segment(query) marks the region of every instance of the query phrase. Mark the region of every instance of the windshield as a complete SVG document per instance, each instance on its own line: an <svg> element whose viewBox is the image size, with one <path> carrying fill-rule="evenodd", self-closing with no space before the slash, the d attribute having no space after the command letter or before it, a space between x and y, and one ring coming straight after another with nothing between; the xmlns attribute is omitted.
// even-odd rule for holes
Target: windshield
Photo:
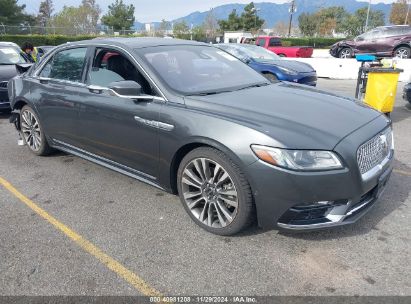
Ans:
<svg viewBox="0 0 411 304"><path fill-rule="evenodd" d="M236 55L232 53L232 50L237 50L237 52L255 60L256 61L264 61L281 60L281 57L270 51L266 49L259 46L253 45L228 45L227 51L237 57Z"/></svg>
<svg viewBox="0 0 411 304"><path fill-rule="evenodd" d="M0 46L0 64L6 65L13 64L26 63L25 59L23 57L17 49L12 47L4 47Z"/></svg>
<svg viewBox="0 0 411 304"><path fill-rule="evenodd" d="M143 58L157 75L171 89L183 95L212 94L240 89L256 85L263 85L268 84L267 80L257 72L252 69L236 58L221 50L213 47L203 46L181 45L179 46L162 46L138 49L135 51L141 54Z"/></svg>

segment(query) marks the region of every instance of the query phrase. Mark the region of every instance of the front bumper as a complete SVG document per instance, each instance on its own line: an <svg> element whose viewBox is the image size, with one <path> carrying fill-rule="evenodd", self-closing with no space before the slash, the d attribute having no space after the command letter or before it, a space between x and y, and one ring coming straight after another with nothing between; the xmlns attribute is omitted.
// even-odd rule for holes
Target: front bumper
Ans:
<svg viewBox="0 0 411 304"><path fill-rule="evenodd" d="M316 87L317 83L317 75L315 71L313 72L304 73L300 73L297 75L290 75L286 74L282 77L279 77L279 80L285 81L302 84Z"/></svg>
<svg viewBox="0 0 411 304"><path fill-rule="evenodd" d="M339 51L340 51L340 47L336 45L333 45L330 49L329 54L330 52L330 55L334 57L338 57Z"/></svg>
<svg viewBox="0 0 411 304"><path fill-rule="evenodd" d="M9 100L8 93L7 89L0 89L0 110L9 110L11 108Z"/></svg>
<svg viewBox="0 0 411 304"><path fill-rule="evenodd" d="M389 179L392 169L393 154L380 170L370 177L364 180L359 171L356 157L358 147L387 127L388 122L380 117L346 137L333 149L344 161L345 168L337 170L317 172L295 172L271 166L259 160L249 166L247 172L252 187L257 210L257 214L259 226L265 229L278 228L290 230L309 230L349 224L355 222L369 210L379 198Z"/></svg>

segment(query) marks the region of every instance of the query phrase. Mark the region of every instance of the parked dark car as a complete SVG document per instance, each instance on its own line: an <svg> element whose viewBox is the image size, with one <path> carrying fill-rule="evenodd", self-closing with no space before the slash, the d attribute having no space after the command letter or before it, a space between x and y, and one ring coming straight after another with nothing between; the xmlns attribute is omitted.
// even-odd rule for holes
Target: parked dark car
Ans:
<svg viewBox="0 0 411 304"><path fill-rule="evenodd" d="M403 98L409 102L411 105L411 83L409 83L405 85L403 91Z"/></svg>
<svg viewBox="0 0 411 304"><path fill-rule="evenodd" d="M241 44L217 44L216 46L236 57L247 64L255 70L259 72L264 76L271 81L286 81L309 85L316 86L317 82L317 76L316 72L312 66L306 63L293 60L288 60L284 59L272 52L255 45Z"/></svg>
<svg viewBox="0 0 411 304"><path fill-rule="evenodd" d="M154 38L108 38L104 40L92 40L61 45L46 55L38 66L13 79L8 89L14 111L11 120L17 127L29 149L36 155L46 155L54 148L79 156L180 196L183 206L194 222L208 231L222 235L231 235L238 232L254 221L255 213L259 224L263 228L280 227L286 229L311 229L352 223L367 212L381 194L391 173L393 154L391 123L384 115L355 101L301 85L282 82L272 83L238 59L210 45L182 40Z"/></svg>
<svg viewBox="0 0 411 304"><path fill-rule="evenodd" d="M27 63L26 59L22 55L19 48L16 44L9 42L0 42L0 111L10 110L10 105L8 95L8 90L7 88L9 80L18 74L18 71L15 64L23 64Z"/></svg>
<svg viewBox="0 0 411 304"><path fill-rule="evenodd" d="M386 57L411 58L411 26L406 26L399 25L395 26L386 26L378 27L361 35L358 36L352 40L346 40L338 42L331 47L330 54L335 57L344 58L350 58L358 54L372 54L377 56Z"/></svg>

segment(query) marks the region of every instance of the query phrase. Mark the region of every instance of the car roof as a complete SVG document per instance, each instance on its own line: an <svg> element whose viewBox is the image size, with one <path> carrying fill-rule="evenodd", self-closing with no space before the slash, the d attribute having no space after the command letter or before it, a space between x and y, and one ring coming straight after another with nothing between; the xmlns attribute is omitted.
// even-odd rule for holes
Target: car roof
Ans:
<svg viewBox="0 0 411 304"><path fill-rule="evenodd" d="M106 37L104 38L96 38L91 40L87 40L74 42L68 42L68 44L78 45L77 44L85 45L108 44L116 46L125 46L131 48L141 48L159 46L184 45L202 45L204 46L208 44L188 40L174 39L156 38L150 37L127 38L121 37Z"/></svg>
<svg viewBox="0 0 411 304"><path fill-rule="evenodd" d="M16 47L20 48L19 47L16 43L12 42L0 42L0 46L11 46Z"/></svg>
<svg viewBox="0 0 411 304"><path fill-rule="evenodd" d="M411 26L409 25L389 25L387 26L382 26L376 27L376 29L380 29L385 28L389 29L390 28L411 28Z"/></svg>

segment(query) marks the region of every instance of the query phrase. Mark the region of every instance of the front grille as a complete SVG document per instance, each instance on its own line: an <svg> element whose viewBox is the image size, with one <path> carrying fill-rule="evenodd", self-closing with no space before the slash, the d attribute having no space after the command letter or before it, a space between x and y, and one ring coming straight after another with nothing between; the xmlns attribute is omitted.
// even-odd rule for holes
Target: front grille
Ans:
<svg viewBox="0 0 411 304"><path fill-rule="evenodd" d="M0 88L2 88L6 89L8 85L8 81L3 81L1 82L0 83Z"/></svg>
<svg viewBox="0 0 411 304"><path fill-rule="evenodd" d="M393 147L392 130L389 128L377 135L359 147L357 154L357 160L360 172L364 174L368 172L384 161L390 154Z"/></svg>

